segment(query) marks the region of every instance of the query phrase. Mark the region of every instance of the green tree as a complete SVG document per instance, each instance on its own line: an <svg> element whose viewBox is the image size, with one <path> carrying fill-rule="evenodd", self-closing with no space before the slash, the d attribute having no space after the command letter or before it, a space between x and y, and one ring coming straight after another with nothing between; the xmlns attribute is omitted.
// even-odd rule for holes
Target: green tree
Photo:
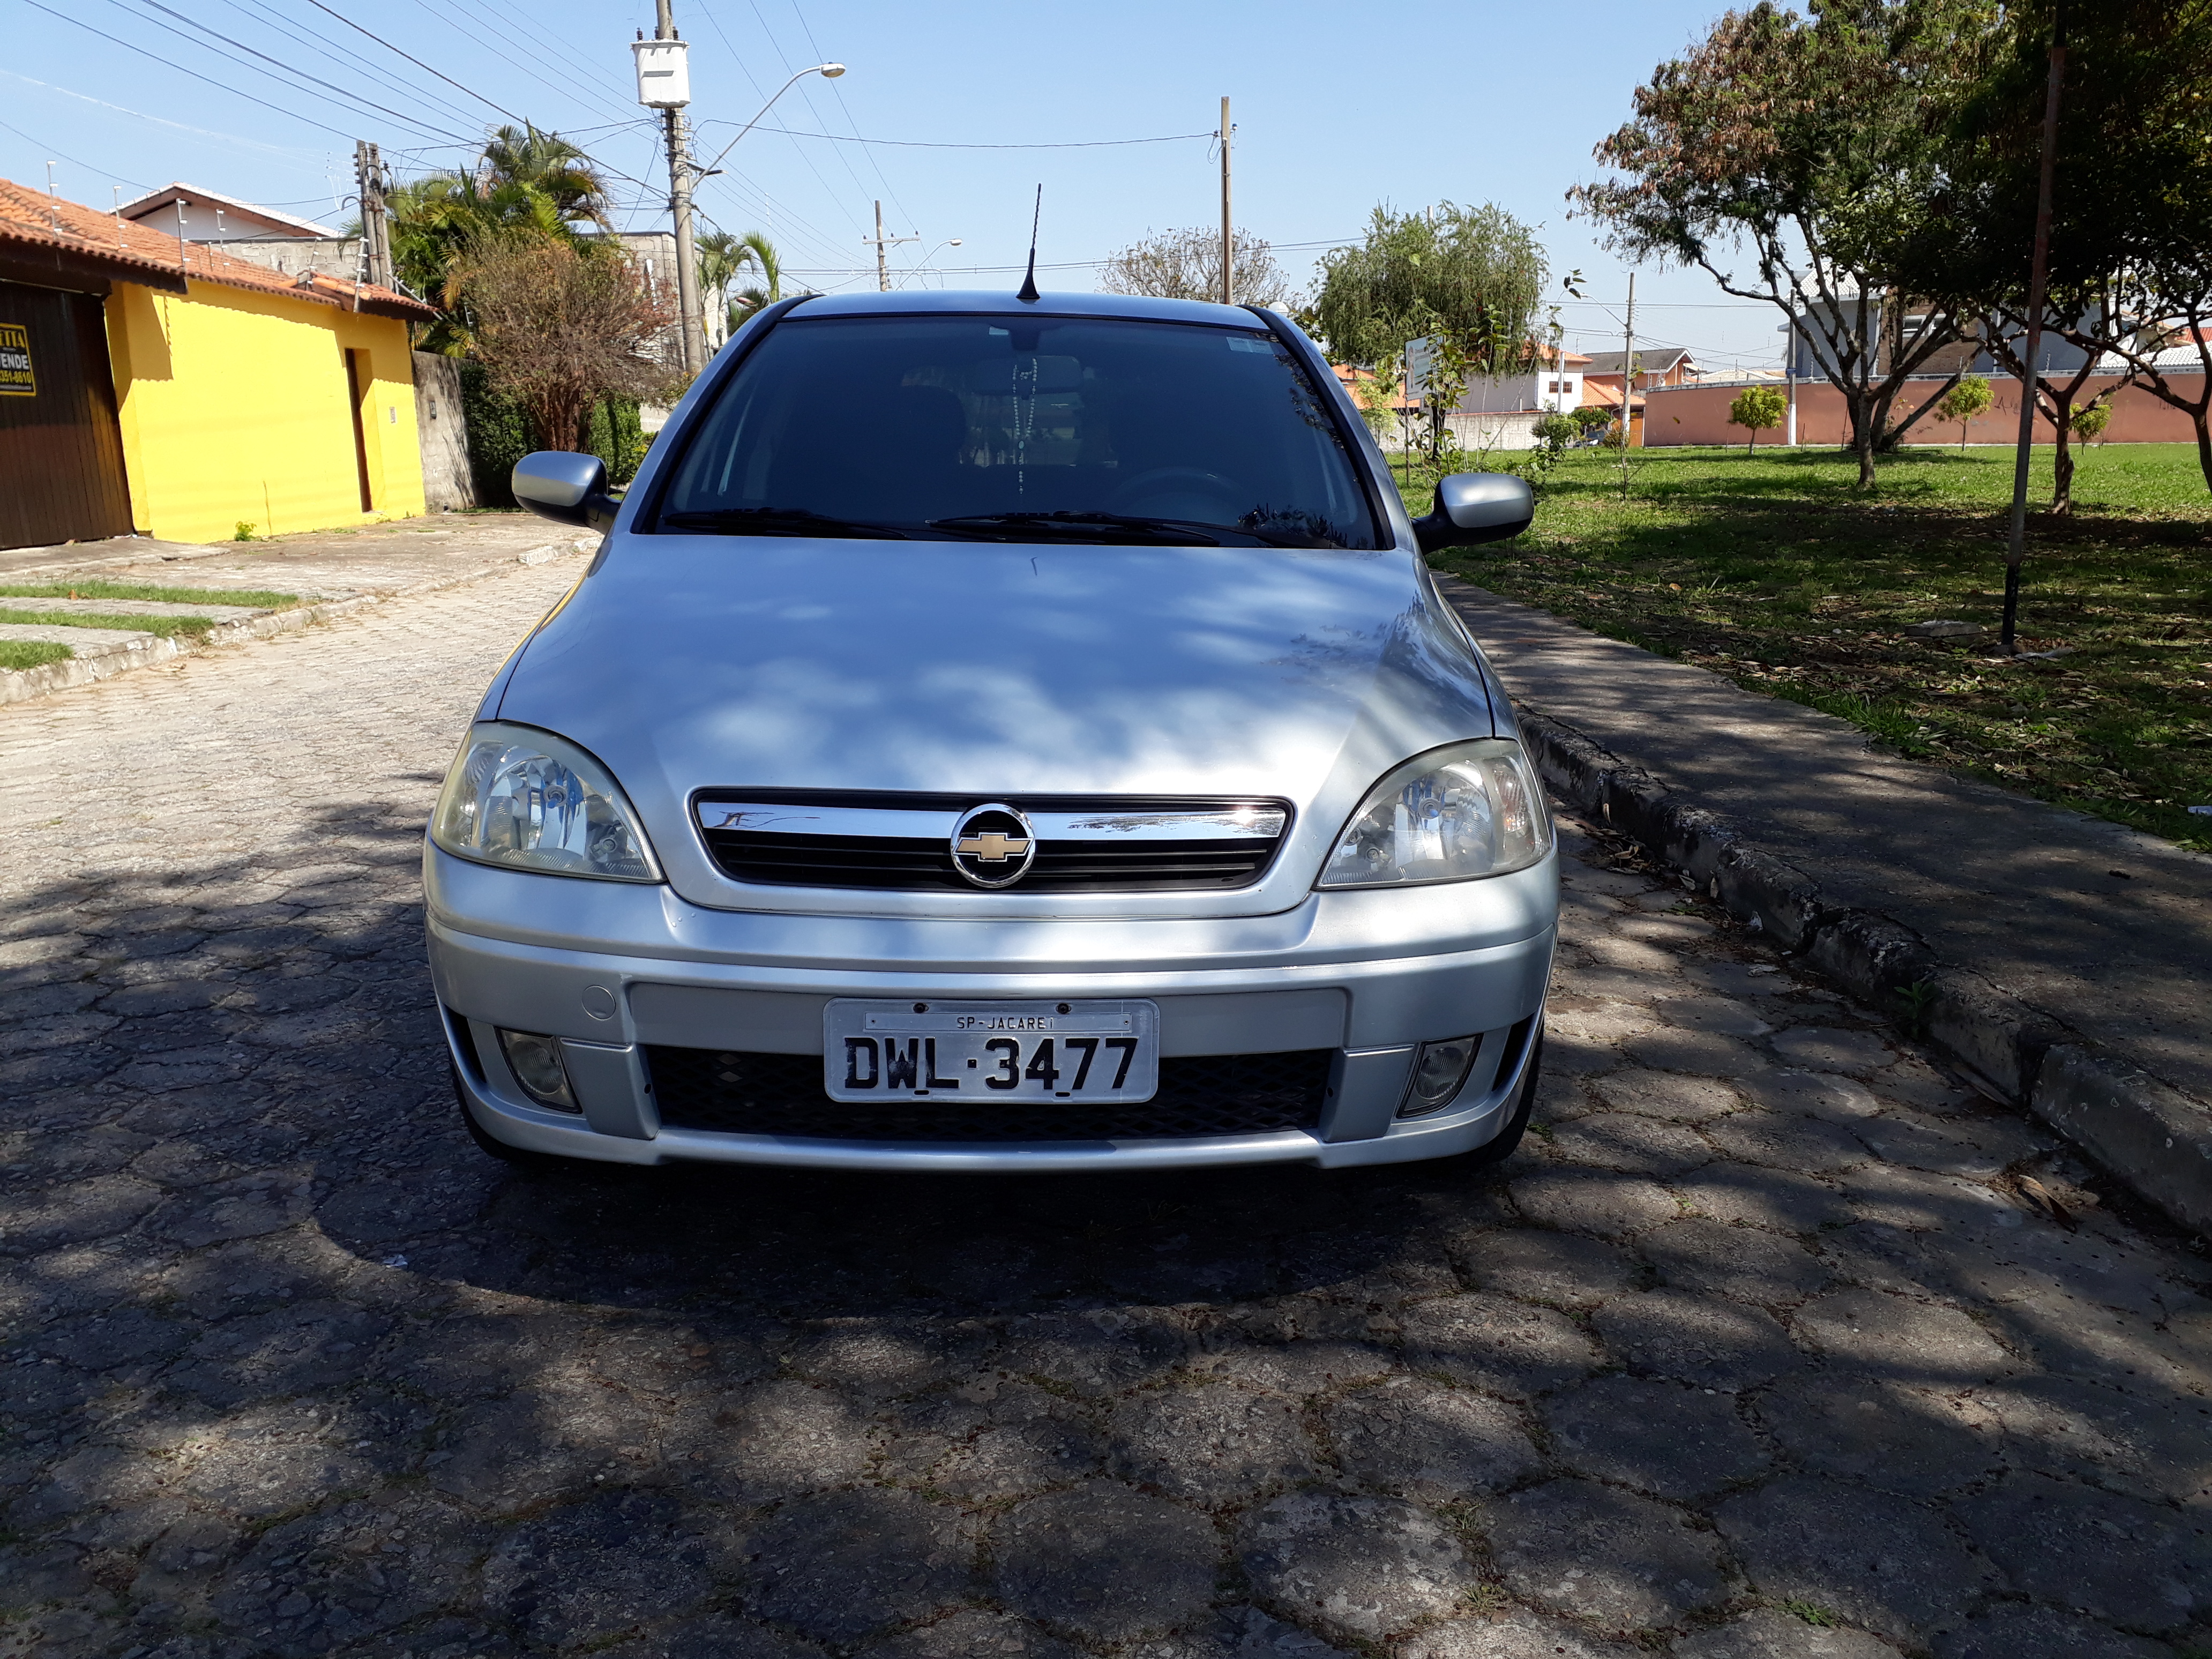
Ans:
<svg viewBox="0 0 2212 1659"><path fill-rule="evenodd" d="M526 185L550 199L563 223L587 223L604 229L610 222L609 191L603 174L583 150L556 133L540 131L532 124L520 129L504 125L495 130L480 154L479 172L492 185L517 184Z"/></svg>
<svg viewBox="0 0 2212 1659"><path fill-rule="evenodd" d="M2080 349L2081 367L2064 378L2042 368L2033 391L2057 438L2056 511L2069 511L2072 414L2091 377L2116 362L2131 380L2192 420L2203 477L2212 484L2212 0L2105 0L2065 8L2065 58L2054 167L2048 298L2041 325ZM1991 351L2016 376L2025 373L2026 298L2043 147L2043 119L2057 0L2016 0L1981 40L1970 64L1972 87L1948 114L1944 235L1930 240L1923 282L1948 282L1962 301L1989 314ZM2179 372L2159 355L2175 343L2192 345Z"/></svg>
<svg viewBox="0 0 2212 1659"><path fill-rule="evenodd" d="M2075 411L2069 424L2072 434L2077 439L2085 442L2094 441L2100 437L2108 425L2112 410L2109 404L2099 402L2092 404Z"/></svg>
<svg viewBox="0 0 2212 1659"><path fill-rule="evenodd" d="M756 230L740 235L717 230L696 240L700 287L703 294L714 295L710 313L721 319L723 340L734 334L757 309L782 298L780 254L765 234ZM757 274L757 281L733 293L731 289L750 271Z"/></svg>
<svg viewBox="0 0 2212 1659"><path fill-rule="evenodd" d="M1630 258L1701 267L1729 294L1773 304L1810 345L1819 370L1843 394L1863 488L1874 483L1876 456L1926 413L1932 398L1896 420L1893 410L1912 375L1959 332L1955 306L1908 301L1942 179L1942 124L1930 117L1959 76L1962 42L1974 42L1989 25L1984 0L1814 0L1805 19L1764 0L1747 11L1728 13L1685 58L1661 64L1635 94L1636 117L1599 144L1595 155L1617 175L1569 192L1577 211L1602 224L1607 246Z"/></svg>
<svg viewBox="0 0 2212 1659"><path fill-rule="evenodd" d="M1531 368L1537 354L1535 323L1549 270L1532 230L1495 204L1475 209L1447 203L1432 210L1401 214L1377 206L1363 243L1325 255L1310 317L1335 360L1380 366L1395 358L1405 363L1407 386L1419 392L1431 459L1440 462L1449 435L1449 417L1470 378Z"/></svg>
<svg viewBox="0 0 2212 1659"><path fill-rule="evenodd" d="M1934 412L1936 418L1946 423L1957 423L1960 428L1960 448L1965 449L1968 423L1991 408L1994 398L1987 379L1966 374L1957 380L1939 400Z"/></svg>
<svg viewBox="0 0 2212 1659"><path fill-rule="evenodd" d="M394 262L401 283L444 312L416 342L423 349L458 356L466 352L474 325L465 299L448 292L450 274L469 248L491 236L526 234L550 240L576 240L579 224L604 229L610 209L604 179L582 150L558 136L527 125L497 129L471 167L432 173L398 185L386 196Z"/></svg>
<svg viewBox="0 0 2212 1659"><path fill-rule="evenodd" d="M1402 353L1407 343L1438 334L1455 343L1478 373L1502 373L1534 361L1535 319L1549 273L1532 230L1496 205L1472 209L1447 203L1432 213L1395 214L1385 206L1375 209L1364 242L1324 255L1312 315L1316 330L1337 361L1376 363Z"/></svg>
<svg viewBox="0 0 2212 1659"><path fill-rule="evenodd" d="M1747 455L1754 447L1758 430L1772 428L1782 424L1788 405L1784 392L1770 386L1756 386L1746 388L1730 404L1728 422L1748 429Z"/></svg>

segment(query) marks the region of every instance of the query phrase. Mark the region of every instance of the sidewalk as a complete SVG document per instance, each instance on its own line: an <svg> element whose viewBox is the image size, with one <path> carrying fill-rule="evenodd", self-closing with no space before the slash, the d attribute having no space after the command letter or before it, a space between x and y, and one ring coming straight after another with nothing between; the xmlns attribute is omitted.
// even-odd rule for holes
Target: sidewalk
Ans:
<svg viewBox="0 0 2212 1659"><path fill-rule="evenodd" d="M304 627L398 597L467 584L512 569L592 550L599 538L568 533L531 514L505 513L426 517L356 530L308 532L250 543L185 544L137 538L0 552L0 585L138 584L225 593L258 591L297 596L287 605L61 597L0 597L0 608L112 618L112 626L0 624L0 637L66 645L73 654L65 659L21 670L0 669L0 704L21 701L193 653ZM132 627L132 617L206 617L213 625L203 632L161 635Z"/></svg>
<svg viewBox="0 0 2212 1659"><path fill-rule="evenodd" d="M1743 690L1713 673L1604 638L1451 578L1438 577L1439 588L1466 618L1524 713L1548 777L1588 810L1612 802L1615 823L1707 883L1741 890L1736 909L1899 1013L1898 990L1919 983L1944 994L1929 1012L1932 1034L2002 1091L2051 1115L2035 1097L2063 1084L2045 1056L2077 1043L2110 1073L2141 1068L2169 1121L2177 1112L2197 1133L2174 1146L2170 1121L2147 1153L2202 1167L2206 1205L2212 1202L2212 860L2133 831L1874 750L1856 726L1799 706Z"/></svg>

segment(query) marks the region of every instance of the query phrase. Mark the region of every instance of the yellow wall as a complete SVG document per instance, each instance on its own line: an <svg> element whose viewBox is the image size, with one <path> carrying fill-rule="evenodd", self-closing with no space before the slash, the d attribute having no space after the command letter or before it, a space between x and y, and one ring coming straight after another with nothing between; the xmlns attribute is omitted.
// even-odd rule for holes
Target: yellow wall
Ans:
<svg viewBox="0 0 2212 1659"><path fill-rule="evenodd" d="M106 303L107 328L134 522L143 534L185 542L229 539L242 520L261 535L358 525L425 512L409 339L404 322L276 295L193 281L184 296L118 283ZM363 415L373 512L362 512L343 350L366 351L371 369Z"/></svg>

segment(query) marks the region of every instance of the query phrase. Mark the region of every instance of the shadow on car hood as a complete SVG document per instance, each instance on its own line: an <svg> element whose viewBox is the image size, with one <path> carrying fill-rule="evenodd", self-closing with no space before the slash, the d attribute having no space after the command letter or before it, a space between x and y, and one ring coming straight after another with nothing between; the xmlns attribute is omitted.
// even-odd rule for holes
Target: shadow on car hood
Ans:
<svg viewBox="0 0 2212 1659"><path fill-rule="evenodd" d="M1324 817L1331 835L1380 773L1413 752L1493 729L1476 663L1407 553L625 536L527 646L506 688L498 717L565 734L606 763L637 806L680 894L726 904L728 884L707 865L684 815L694 790L736 787L963 793L981 799L1039 793L1280 796L1300 810L1297 831Z"/></svg>

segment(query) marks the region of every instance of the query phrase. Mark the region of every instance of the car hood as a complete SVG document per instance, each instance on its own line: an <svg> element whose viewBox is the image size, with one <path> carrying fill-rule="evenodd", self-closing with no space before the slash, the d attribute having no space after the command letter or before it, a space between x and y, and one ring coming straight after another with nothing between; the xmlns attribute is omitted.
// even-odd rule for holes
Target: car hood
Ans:
<svg viewBox="0 0 2212 1659"><path fill-rule="evenodd" d="M708 863L687 811L694 790L738 787L966 793L981 801L1028 794L1263 796L1286 799L1296 811L1291 838L1261 886L1234 893L1106 898L1115 912L1248 914L1285 908L1304 896L1334 836L1377 776L1413 753L1495 729L1478 659L1409 552L1152 548L623 535L526 645L507 684L497 717L560 732L599 757L629 794L679 896L722 908L942 913L946 896L762 888L732 883ZM1096 896L952 895L959 910L1065 915L1103 902Z"/></svg>

